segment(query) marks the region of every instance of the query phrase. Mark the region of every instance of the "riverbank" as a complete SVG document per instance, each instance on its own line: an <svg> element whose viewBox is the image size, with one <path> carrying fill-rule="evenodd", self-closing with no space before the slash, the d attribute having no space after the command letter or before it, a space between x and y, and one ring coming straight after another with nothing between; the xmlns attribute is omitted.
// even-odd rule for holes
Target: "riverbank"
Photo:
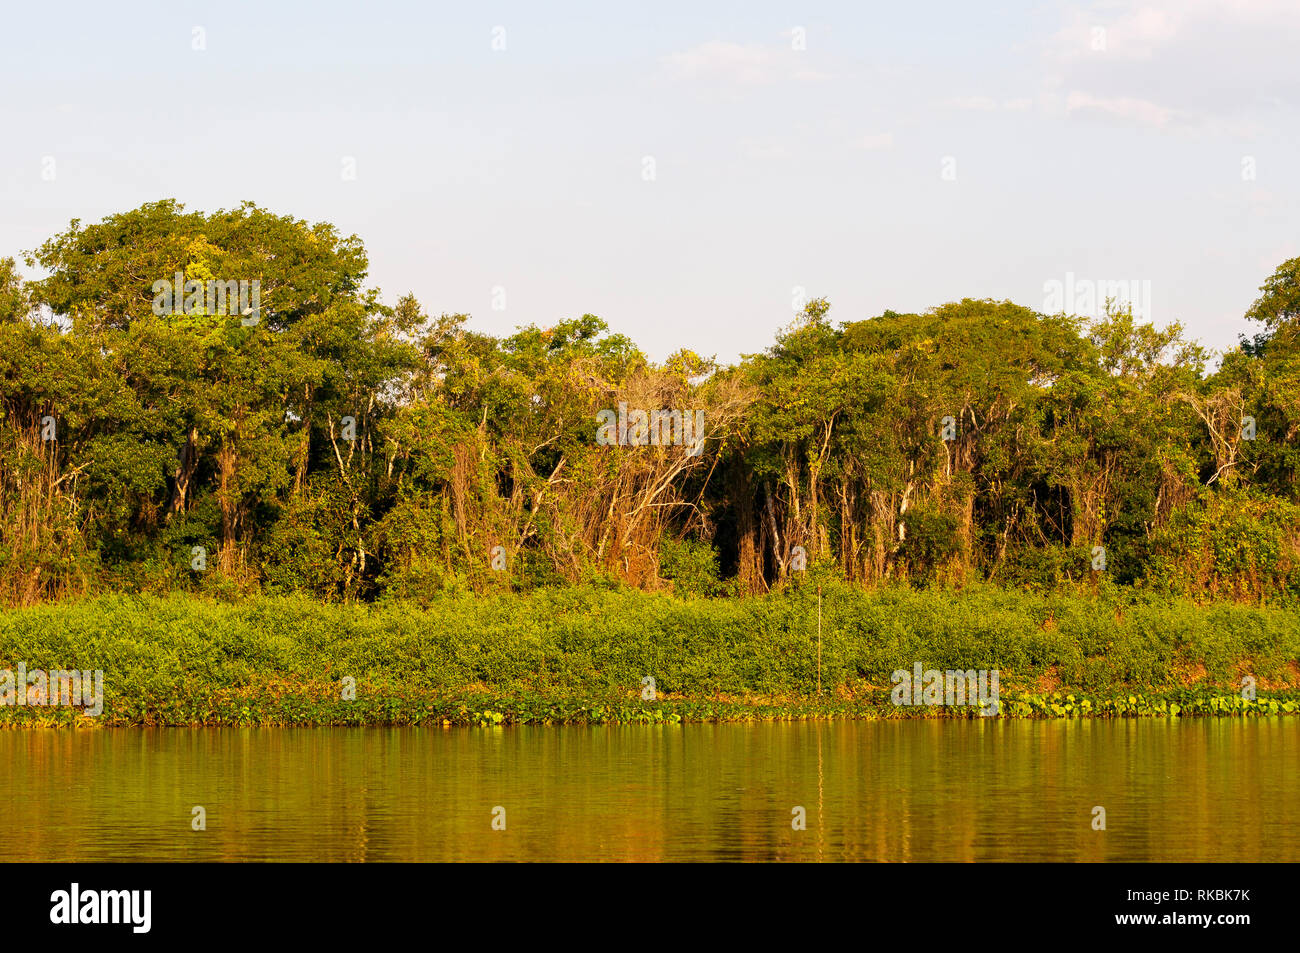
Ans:
<svg viewBox="0 0 1300 953"><path fill-rule="evenodd" d="M1300 612L1293 608L1024 594L983 587L924 591L831 586L822 599L819 653L817 594L808 588L751 599L683 599L634 591L579 588L484 596L450 595L431 604L331 605L298 598L260 598L228 604L180 595L163 598L115 596L0 612L0 669L103 671L103 713L92 718L71 707L0 705L0 726L514 724L649 723L840 718L979 717L974 706L894 706L889 697L894 670L999 671L1002 717L1095 717L1290 714L1300 711ZM653 678L654 699L641 698ZM1253 678L1255 699L1241 686Z"/></svg>
<svg viewBox="0 0 1300 953"><path fill-rule="evenodd" d="M241 690L183 693L139 700L137 706L116 706L99 717L84 716L77 709L52 707L0 708L0 728L225 727L252 726L269 727L579 725L729 723L772 721L821 721L920 718L980 718L974 707L894 707L885 696L883 701L732 699L661 698L649 703L633 697L554 698L465 693L446 695L360 695L353 701L340 700L334 687L255 685ZM1108 697L1080 696L1070 693L1002 693L1000 718L1081 718L1293 715L1300 711L1300 692L1262 693L1252 701L1222 690L1186 690L1177 692Z"/></svg>

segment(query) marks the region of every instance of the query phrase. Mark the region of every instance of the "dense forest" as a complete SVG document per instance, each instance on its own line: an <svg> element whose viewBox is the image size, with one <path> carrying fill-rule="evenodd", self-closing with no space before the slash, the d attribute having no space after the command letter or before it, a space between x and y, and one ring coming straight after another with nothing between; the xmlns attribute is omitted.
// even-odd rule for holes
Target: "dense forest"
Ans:
<svg viewBox="0 0 1300 953"><path fill-rule="evenodd" d="M1247 314L1259 332L1220 357L1185 338L1178 324L1156 328L1111 305L1099 321L971 298L926 311L833 323L827 300L813 300L767 351L728 367L684 349L658 364L592 314L498 338L470 330L467 315L431 315L409 294L390 307L366 284L367 256L359 239L250 205L208 215L162 200L88 226L78 221L25 256L48 277L24 282L13 259L0 260L0 603L18 606L101 592L305 593L326 600L429 599L446 590L517 590L578 583L717 596L766 592L808 577L925 586L984 582L1033 591L1126 587L1205 599L1276 601L1300 599L1300 258L1281 264ZM159 281L258 282L258 310L212 307L212 296L160 310ZM696 442L674 440L697 422Z"/></svg>

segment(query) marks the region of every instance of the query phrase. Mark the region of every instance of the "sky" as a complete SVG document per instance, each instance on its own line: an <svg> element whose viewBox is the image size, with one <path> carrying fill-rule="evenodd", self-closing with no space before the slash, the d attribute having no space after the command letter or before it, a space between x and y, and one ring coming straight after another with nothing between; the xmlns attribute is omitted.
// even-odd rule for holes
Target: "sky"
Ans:
<svg viewBox="0 0 1300 953"><path fill-rule="evenodd" d="M595 313L659 361L683 346L728 363L768 347L809 297L828 297L835 321L922 310L965 297L1008 299L1036 310L1095 311L1107 282L1159 327L1176 320L1208 347L1226 348L1254 329L1242 317L1266 277L1300 250L1300 0L1106 0L1102 2L891 2L421 3L137 2L7 5L0 37L0 256L20 256L77 219L89 222L166 197L209 212L245 201L361 237L371 258L369 281L391 303L410 290L430 313L469 313L471 329L497 334Z"/></svg>

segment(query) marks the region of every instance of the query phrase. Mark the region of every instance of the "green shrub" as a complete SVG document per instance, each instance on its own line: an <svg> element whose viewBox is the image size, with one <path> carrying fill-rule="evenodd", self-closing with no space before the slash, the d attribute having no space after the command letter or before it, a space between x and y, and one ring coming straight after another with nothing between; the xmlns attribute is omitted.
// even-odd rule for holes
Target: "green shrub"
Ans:
<svg viewBox="0 0 1300 953"><path fill-rule="evenodd" d="M674 594L713 597L727 595L728 587L720 575L718 554L710 543L691 538L679 539L664 537L660 545L660 576L671 583Z"/></svg>
<svg viewBox="0 0 1300 953"><path fill-rule="evenodd" d="M1175 513L1169 524L1153 535L1151 563L1146 582L1154 589L1200 600L1221 599L1260 601L1270 598L1285 600L1300 600L1300 506L1240 489L1207 495Z"/></svg>
<svg viewBox="0 0 1300 953"><path fill-rule="evenodd" d="M0 613L0 668L103 669L107 705L119 712L147 710L183 696L229 690L263 692L269 684L331 687L350 674L368 695L488 690L512 697L570 698L635 691L649 674L661 692L690 697L808 697L817 686L817 592L805 585L762 598L720 600L581 587L481 596L445 592L422 607L398 601L372 606L328 604L299 597L266 597L230 604L175 594L164 598L112 596ZM961 590L863 589L840 583L823 586L821 680L829 695L855 696L887 688L895 669L1000 669L1004 688L1035 690L1039 679L1083 693L1166 691L1197 684L1235 691L1243 674L1255 675L1262 686L1294 687L1300 651L1300 610L1225 604L1203 609L1181 600L1039 596L978 586Z"/></svg>

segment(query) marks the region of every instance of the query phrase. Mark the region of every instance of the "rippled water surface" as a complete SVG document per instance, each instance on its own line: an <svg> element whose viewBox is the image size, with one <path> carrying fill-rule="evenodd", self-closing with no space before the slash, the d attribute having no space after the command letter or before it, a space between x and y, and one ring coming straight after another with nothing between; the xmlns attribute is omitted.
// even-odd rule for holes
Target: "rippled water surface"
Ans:
<svg viewBox="0 0 1300 953"><path fill-rule="evenodd" d="M1017 721L947 720L790 724L468 729L410 728L285 729L21 730L0 732L0 860L245 860L378 861L473 860L1300 861L1300 718L1088 721ZM191 830L193 807L205 807L207 830ZM1092 829L1094 806L1106 808L1106 831ZM805 810L807 830L791 829L796 806ZM505 831L491 827L497 807L504 809Z"/></svg>

